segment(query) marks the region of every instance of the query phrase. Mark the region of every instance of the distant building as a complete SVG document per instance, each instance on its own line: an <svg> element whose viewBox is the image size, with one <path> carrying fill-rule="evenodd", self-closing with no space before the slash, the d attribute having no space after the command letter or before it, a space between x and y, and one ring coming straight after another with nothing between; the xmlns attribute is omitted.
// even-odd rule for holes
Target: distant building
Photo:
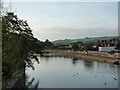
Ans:
<svg viewBox="0 0 120 90"><path fill-rule="evenodd" d="M115 39L115 38L111 40L104 40L98 41L98 47L99 45L98 50L101 51L109 51L107 52L112 51L118 51L114 48L116 48L116 44L120 41L119 39Z"/></svg>
<svg viewBox="0 0 120 90"><path fill-rule="evenodd" d="M116 51L115 47L99 47L99 51L109 51L107 52L112 51Z"/></svg>

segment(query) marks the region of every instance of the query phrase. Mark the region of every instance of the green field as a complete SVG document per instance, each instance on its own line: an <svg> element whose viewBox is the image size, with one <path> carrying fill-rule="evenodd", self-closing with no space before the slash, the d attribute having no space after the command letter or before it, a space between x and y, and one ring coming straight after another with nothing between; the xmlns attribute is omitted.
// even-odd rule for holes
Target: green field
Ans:
<svg viewBox="0 0 120 90"><path fill-rule="evenodd" d="M99 40L110 40L115 38L119 38L120 40L120 37L116 36L106 36L104 37L89 37L77 39L70 39L60 40L56 40L51 43L56 44L62 44L66 45L74 42L80 42L81 41L85 43L90 42L97 42Z"/></svg>

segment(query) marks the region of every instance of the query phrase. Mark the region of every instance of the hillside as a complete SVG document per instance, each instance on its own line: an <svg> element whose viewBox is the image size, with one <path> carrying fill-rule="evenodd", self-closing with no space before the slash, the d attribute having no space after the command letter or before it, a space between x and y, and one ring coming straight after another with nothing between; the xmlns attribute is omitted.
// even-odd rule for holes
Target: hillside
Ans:
<svg viewBox="0 0 120 90"><path fill-rule="evenodd" d="M119 38L120 40L120 37L116 36L106 36L104 37L89 37L77 39L70 39L60 40L56 40L51 43L56 44L61 44L65 45L75 42L80 42L81 41L85 43L88 42L97 42L99 40L110 40L115 38Z"/></svg>

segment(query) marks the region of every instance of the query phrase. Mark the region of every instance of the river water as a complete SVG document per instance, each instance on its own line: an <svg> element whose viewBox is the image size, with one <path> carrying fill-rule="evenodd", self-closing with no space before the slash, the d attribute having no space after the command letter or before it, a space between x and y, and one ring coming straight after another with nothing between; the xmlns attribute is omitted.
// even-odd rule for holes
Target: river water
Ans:
<svg viewBox="0 0 120 90"><path fill-rule="evenodd" d="M37 87L40 88L118 88L118 67L117 65L109 64L102 62L91 61L82 60L71 58L60 57L52 56L41 56L43 57L38 56L40 62L39 65L36 61L34 64L35 70L33 70L30 68L29 67L26 71L26 74L28 78L28 82L32 81L31 80L35 81L30 84L33 84L28 88L33 88L31 87L32 86L36 83L38 83Z"/></svg>

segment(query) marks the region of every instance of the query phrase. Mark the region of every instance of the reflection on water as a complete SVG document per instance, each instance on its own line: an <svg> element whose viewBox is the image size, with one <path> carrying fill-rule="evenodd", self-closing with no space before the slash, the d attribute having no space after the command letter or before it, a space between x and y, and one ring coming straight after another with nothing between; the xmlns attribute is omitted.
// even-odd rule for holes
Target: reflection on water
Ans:
<svg viewBox="0 0 120 90"><path fill-rule="evenodd" d="M36 82L34 77L33 76L31 80L27 75L26 75L24 71L26 70L23 71L23 69L19 75L17 74L12 77L6 78L8 79L3 79L2 83L2 87L3 89L8 88L12 88L10 89L15 88L25 88L25 90L27 90L29 88L38 88L39 86L39 81Z"/></svg>
<svg viewBox="0 0 120 90"><path fill-rule="evenodd" d="M94 64L94 62L86 60L84 60L83 63L85 67L86 70L89 71L93 70Z"/></svg>
<svg viewBox="0 0 120 90"><path fill-rule="evenodd" d="M24 76L20 78L15 82L14 86L11 87L14 88L27 88L25 89L30 88L37 88L39 85L39 81L37 82L35 82L35 78L34 77L29 81L26 80L30 79L26 76Z"/></svg>
<svg viewBox="0 0 120 90"><path fill-rule="evenodd" d="M39 84L39 82L38 80L35 84L34 81L36 80L33 78L28 82L26 82L25 88L38 88ZM34 84L33 84L33 83L34 83Z"/></svg>
<svg viewBox="0 0 120 90"><path fill-rule="evenodd" d="M73 64L73 65L77 64L77 63L79 59L77 58L73 58L71 59Z"/></svg>
<svg viewBox="0 0 120 90"><path fill-rule="evenodd" d="M118 67L117 65L109 64L101 62L97 62L93 61L92 62L85 60L80 60L76 58L68 58L53 56L41 56L43 57L39 57L40 63L40 64L35 63L35 70L29 69L26 70L26 74L29 76L28 81L32 80L33 82L32 78L34 78L34 81L37 82L39 81L39 83L37 83L38 88L117 88L118 86ZM34 85L34 82L33 84L30 85Z"/></svg>

